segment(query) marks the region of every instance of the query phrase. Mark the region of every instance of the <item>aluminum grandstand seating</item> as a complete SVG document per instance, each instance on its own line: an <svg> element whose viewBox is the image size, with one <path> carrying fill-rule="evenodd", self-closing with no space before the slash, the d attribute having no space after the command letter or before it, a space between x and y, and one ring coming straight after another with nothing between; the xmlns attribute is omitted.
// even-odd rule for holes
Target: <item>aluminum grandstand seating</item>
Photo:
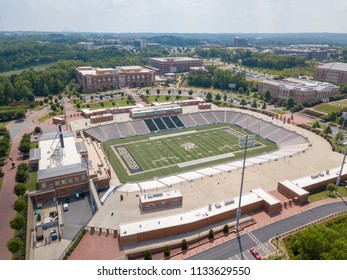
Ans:
<svg viewBox="0 0 347 280"><path fill-rule="evenodd" d="M108 140L112 140L121 138L121 135L115 123L111 123L113 124L109 124L102 126L101 127L105 135L107 136Z"/></svg>
<svg viewBox="0 0 347 280"><path fill-rule="evenodd" d="M177 128L173 121L168 117L162 117L162 119L165 124L169 129L173 129Z"/></svg>
<svg viewBox="0 0 347 280"><path fill-rule="evenodd" d="M199 125L206 125L210 123L199 113L193 113L191 114L190 114L194 121Z"/></svg>
<svg viewBox="0 0 347 280"><path fill-rule="evenodd" d="M220 123L224 123L225 121L225 112L223 111L212 111L212 112L218 121Z"/></svg>
<svg viewBox="0 0 347 280"><path fill-rule="evenodd" d="M240 115L240 113L231 111L226 111L226 122L229 123L234 123L234 119L239 115Z"/></svg>
<svg viewBox="0 0 347 280"><path fill-rule="evenodd" d="M145 119L144 121L148 128L151 132L157 131L161 130L159 129L158 128L152 119Z"/></svg>
<svg viewBox="0 0 347 280"><path fill-rule="evenodd" d="M132 121L131 123L137 135L141 135L150 133L149 129L148 128L144 122L143 120L135 120L137 121Z"/></svg>
<svg viewBox="0 0 347 280"><path fill-rule="evenodd" d="M169 119L171 119L178 128L181 128L185 126L181 120L178 116L170 116Z"/></svg>
<svg viewBox="0 0 347 280"><path fill-rule="evenodd" d="M197 124L193 119L190 114L186 114L188 115L180 115L180 119L186 128L187 127L193 127L197 126Z"/></svg>
<svg viewBox="0 0 347 280"><path fill-rule="evenodd" d="M168 129L165 124L161 118L154 118L153 120L156 125L159 129L160 130L166 130Z"/></svg>
<svg viewBox="0 0 347 280"><path fill-rule="evenodd" d="M209 112L202 112L200 113L210 124L217 123L219 122L215 116L211 111L207 111Z"/></svg>
<svg viewBox="0 0 347 280"><path fill-rule="evenodd" d="M117 123L116 125L118 128L120 132L121 136L122 137L124 138L134 136L136 135L136 133L132 125L131 126L131 122L127 121L129 122L125 122Z"/></svg>

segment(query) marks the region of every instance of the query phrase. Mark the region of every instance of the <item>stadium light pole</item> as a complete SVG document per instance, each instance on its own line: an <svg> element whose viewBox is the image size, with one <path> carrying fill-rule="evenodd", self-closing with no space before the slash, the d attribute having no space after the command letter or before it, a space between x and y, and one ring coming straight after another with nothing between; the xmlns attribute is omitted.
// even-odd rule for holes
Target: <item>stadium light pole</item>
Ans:
<svg viewBox="0 0 347 280"><path fill-rule="evenodd" d="M340 134L338 139L337 144L339 146L341 139L342 132L344 128L346 117L347 119L347 112L343 112L342 114L343 120L342 125L340 130Z"/></svg>
<svg viewBox="0 0 347 280"><path fill-rule="evenodd" d="M245 139L244 142L244 155L242 171L241 184L240 189L239 202L237 211L236 216L236 230L237 234L240 230L240 227L239 222L241 214L241 201L243 189L244 176L245 170L245 166L246 156L248 141L248 135L240 137L244 138L240 140L244 141L242 140Z"/></svg>
<svg viewBox="0 0 347 280"><path fill-rule="evenodd" d="M90 176L89 169L92 168L92 161L87 158L83 158L81 159L82 163L82 166L85 167L86 167L87 171L88 183L88 187L90 194L90 202L93 214L95 211L93 197L91 187L90 180Z"/></svg>

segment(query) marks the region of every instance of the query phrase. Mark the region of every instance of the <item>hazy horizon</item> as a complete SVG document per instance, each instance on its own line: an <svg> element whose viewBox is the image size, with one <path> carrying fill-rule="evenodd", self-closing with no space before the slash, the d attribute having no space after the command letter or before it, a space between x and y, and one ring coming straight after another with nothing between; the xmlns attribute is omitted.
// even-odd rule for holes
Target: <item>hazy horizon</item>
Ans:
<svg viewBox="0 0 347 280"><path fill-rule="evenodd" d="M230 34L315 33L347 33L347 26L345 22L347 15L347 0L309 0L305 1L293 0L289 1L283 0L246 0L242 1L232 0L178 0L174 1L166 0L99 0L95 1L73 0L13 0L2 3L0 14L3 31L56 32L119 33L163 33L167 34L182 33Z"/></svg>

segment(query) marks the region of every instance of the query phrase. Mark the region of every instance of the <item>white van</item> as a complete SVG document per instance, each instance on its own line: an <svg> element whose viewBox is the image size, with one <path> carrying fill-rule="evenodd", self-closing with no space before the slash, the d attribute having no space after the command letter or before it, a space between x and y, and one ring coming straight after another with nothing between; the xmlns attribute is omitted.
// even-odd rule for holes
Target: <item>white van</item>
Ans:
<svg viewBox="0 0 347 280"><path fill-rule="evenodd" d="M64 203L63 205L63 209L64 211L68 211L69 210L68 203Z"/></svg>

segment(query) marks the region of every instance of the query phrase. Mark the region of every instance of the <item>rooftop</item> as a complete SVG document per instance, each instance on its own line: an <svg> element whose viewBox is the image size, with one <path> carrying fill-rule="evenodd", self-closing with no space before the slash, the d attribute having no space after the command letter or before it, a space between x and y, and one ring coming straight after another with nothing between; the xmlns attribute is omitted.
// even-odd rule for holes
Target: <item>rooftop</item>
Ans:
<svg viewBox="0 0 347 280"><path fill-rule="evenodd" d="M339 87L327 82L323 82L312 80L301 79L295 78L287 78L283 80L275 80L265 79L260 82L264 83L269 84L277 86L290 90L311 91L315 91L313 90L319 91L324 90L328 88L339 88Z"/></svg>
<svg viewBox="0 0 347 280"><path fill-rule="evenodd" d="M149 59L156 60L161 62L176 61L182 62L187 61L197 61L201 60L197 58L185 57L161 57L157 58L151 58Z"/></svg>
<svg viewBox="0 0 347 280"><path fill-rule="evenodd" d="M341 71L347 71L347 63L335 62L331 62L333 63L328 63L321 65L316 68L320 69L325 69Z"/></svg>

